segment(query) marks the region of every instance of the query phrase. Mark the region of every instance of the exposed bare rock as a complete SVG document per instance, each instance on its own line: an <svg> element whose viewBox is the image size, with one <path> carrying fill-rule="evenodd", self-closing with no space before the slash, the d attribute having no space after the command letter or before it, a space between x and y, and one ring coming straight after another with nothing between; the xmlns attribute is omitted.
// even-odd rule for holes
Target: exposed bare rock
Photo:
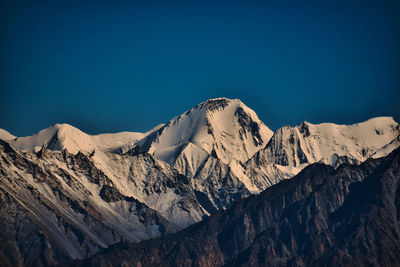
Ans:
<svg viewBox="0 0 400 267"><path fill-rule="evenodd" d="M225 211L220 211L203 221L172 235L135 244L123 242L106 249L102 253L80 262L74 262L72 266L298 266L400 266L400 242L399 214L400 184L400 148L385 158L367 161L360 165L343 164L337 168L318 163L307 167L291 180L286 180L269 188L260 194L239 201L231 208Z"/></svg>
<svg viewBox="0 0 400 267"><path fill-rule="evenodd" d="M23 153L16 151L7 143L0 139L0 220L1 224L0 239L0 266L46 266L70 261L74 259L82 259L91 255L102 249L122 240L127 240L134 242L174 232L179 228L150 207L132 197L121 194L110 178L102 171L96 167L90 157L81 153L72 155L65 151L50 151L43 148L38 155L30 152Z"/></svg>

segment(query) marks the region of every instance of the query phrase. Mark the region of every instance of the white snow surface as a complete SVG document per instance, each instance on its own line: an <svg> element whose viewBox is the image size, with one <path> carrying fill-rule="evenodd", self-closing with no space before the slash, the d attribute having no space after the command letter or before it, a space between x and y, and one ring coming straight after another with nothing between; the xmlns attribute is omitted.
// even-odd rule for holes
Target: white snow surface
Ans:
<svg viewBox="0 0 400 267"><path fill-rule="evenodd" d="M374 153L371 157L372 158L378 158L383 157L387 155L391 152L398 147L400 147L400 135L398 136L388 144L384 146Z"/></svg>
<svg viewBox="0 0 400 267"><path fill-rule="evenodd" d="M11 140L16 138L17 137L11 134L7 131L3 129L0 129L0 139L7 141L7 140Z"/></svg>
<svg viewBox="0 0 400 267"><path fill-rule="evenodd" d="M145 134L136 132L124 132L108 134L91 135L87 134L76 128L68 124L56 124L31 136L20 137L10 141L9 142L12 146L19 150L26 151L32 151L34 152L39 150L44 146L53 150L60 150L65 149L71 153L75 154L79 151L89 153L93 152L94 150L111 151L118 149L125 150L125 151L132 147L135 142L145 136Z"/></svg>
<svg viewBox="0 0 400 267"><path fill-rule="evenodd" d="M288 144L284 148L294 148L301 149L307 159L308 162L314 162L321 161L327 164L334 165L336 156L340 157L345 156L355 159L361 162L365 160L378 150L390 142L400 134L399 125L392 117L376 117L363 122L350 125L339 125L331 123L313 124L305 122L293 128L282 128L277 133L281 135L279 138L282 144ZM299 157L291 157L293 154L288 154L289 160L295 166L301 165ZM300 142L291 145L289 140L292 136Z"/></svg>
<svg viewBox="0 0 400 267"><path fill-rule="evenodd" d="M182 151L188 151L184 148L188 146L194 153L205 153L212 154L214 150L216 155L223 163L227 164L234 159L241 162L245 162L267 143L273 133L264 123L260 121L256 113L246 106L238 99L217 98L205 101L183 114L174 118L162 129L156 137L148 137L138 142L139 147L147 142L151 142L148 152L165 161L171 164L176 160ZM251 125L257 131L257 135L251 132ZM148 140L148 138L155 138L152 140ZM195 158L202 157L194 155ZM199 148L199 149L194 148L193 145Z"/></svg>
<svg viewBox="0 0 400 267"><path fill-rule="evenodd" d="M400 131L399 124L391 117L377 117L363 122L350 125L339 125L331 123L311 124L306 121L295 127L286 126L277 130L266 147L261 150L246 163L246 173L251 179L262 183L267 182L267 186L271 185L283 179L291 178L305 167L316 162L322 162L329 165L337 166L344 162L355 163L359 164L370 157L381 157L388 154L400 145L398 138Z"/></svg>

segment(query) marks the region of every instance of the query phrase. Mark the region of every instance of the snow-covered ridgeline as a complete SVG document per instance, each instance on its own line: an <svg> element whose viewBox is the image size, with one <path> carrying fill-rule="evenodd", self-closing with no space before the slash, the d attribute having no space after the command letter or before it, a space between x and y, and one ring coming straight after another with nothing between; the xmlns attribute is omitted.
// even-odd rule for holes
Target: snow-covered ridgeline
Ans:
<svg viewBox="0 0 400 267"><path fill-rule="evenodd" d="M119 150L120 152L124 152L132 148L135 142L150 133L151 131L146 133L132 132L122 132L109 134L89 135L74 127L68 124L55 124L47 128L42 130L31 136L14 138L13 140L7 139L12 146L19 150L36 152L40 150L43 146L51 150L61 150L66 149L71 153L75 154L79 152L91 153L95 150L99 150L107 152L112 152L115 150ZM157 130L160 125L153 130Z"/></svg>
<svg viewBox="0 0 400 267"><path fill-rule="evenodd" d="M19 204L32 220L43 226L40 231L45 232L50 240L65 250L72 258L83 257L119 240L123 237L135 242L176 230L198 221L219 209L228 207L238 199L260 191L284 179L291 178L305 167L317 161L336 166L344 162L359 163L371 157L375 158L385 156L400 145L400 132L398 123L389 117L374 118L362 123L350 125L339 125L331 123L313 124L306 122L294 127L282 127L274 133L260 121L256 114L239 100L217 98L203 102L164 125L160 125L146 133L125 132L112 134L89 135L68 124L56 124L32 136L16 138L3 129L0 133L0 152L0 162L2 171L0 182L0 200L8 198ZM25 225L19 219L24 217L19 215L12 218L18 224ZM15 207L10 205L10 210L15 211Z"/></svg>
<svg viewBox="0 0 400 267"><path fill-rule="evenodd" d="M8 141L6 140L11 140L16 138L17 137L11 134L7 131L3 129L0 129L0 139L4 140Z"/></svg>
<svg viewBox="0 0 400 267"><path fill-rule="evenodd" d="M269 186L280 180L289 178L295 175L306 166L316 162L322 162L333 166L337 166L345 162L358 164L364 161L370 157L376 157L385 156L399 146L398 140L400 133L399 124L391 117L378 117L363 122L350 125L339 125L331 123L311 124L306 121L295 127L284 127L279 129L275 132L267 146L256 153L246 164L246 173L252 180L265 180Z"/></svg>
<svg viewBox="0 0 400 267"><path fill-rule="evenodd" d="M142 146L144 150L172 164L178 157L181 152L190 150L194 153L203 153L203 151L218 158L224 163L228 164L233 159L243 162L246 161L260 149L265 146L273 133L264 123L260 121L255 112L250 109L246 106L238 99L232 100L224 98L218 98L205 101L197 106L173 119L162 128L154 135L150 135L137 143L138 146Z"/></svg>
<svg viewBox="0 0 400 267"><path fill-rule="evenodd" d="M315 162L322 162L335 166L339 165L343 162L360 163L372 156L376 157L385 156L399 145L399 124L390 117L380 117L352 125L339 125L331 123L313 124L306 122L294 127L282 127L274 133L257 117L256 113L237 99L218 98L205 101L173 119L165 125L160 125L145 133L126 132L111 134L89 135L68 124L56 124L32 136L16 138L4 130L0 134L17 150L38 152L43 146L52 150L66 150L75 155L79 151L89 154L95 151L133 154L146 152L166 162L188 177L192 178L192 187L201 191L208 187L210 192L209 183L220 184L216 187L225 186L214 181L221 178L221 172L240 183L250 192L258 192L279 181L293 176L305 167ZM97 160L97 164L104 168L108 163ZM109 176L114 175L109 170ZM114 169L111 165L107 169Z"/></svg>

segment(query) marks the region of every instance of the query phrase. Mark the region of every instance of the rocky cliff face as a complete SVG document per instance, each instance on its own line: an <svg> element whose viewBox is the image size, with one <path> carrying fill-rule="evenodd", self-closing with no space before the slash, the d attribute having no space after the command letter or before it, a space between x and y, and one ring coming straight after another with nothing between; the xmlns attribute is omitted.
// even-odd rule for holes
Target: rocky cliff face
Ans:
<svg viewBox="0 0 400 267"><path fill-rule="evenodd" d="M23 265L28 266L49 265L86 257L116 242L123 240L129 240L134 242L169 233L175 232L179 227L169 221L159 213L131 196L123 195L112 180L103 172L94 166L93 161L86 155L79 153L75 155L70 154L66 151L49 151L42 149L39 154L17 152L7 143L0 139L0 214L2 226L1 235L0 261L2 266L14 266ZM158 176L162 176L162 172L158 172Z"/></svg>
<svg viewBox="0 0 400 267"><path fill-rule="evenodd" d="M307 167L292 179L284 181L269 188L260 194L239 201L228 210L218 212L207 219L173 235L142 242L138 244L120 243L109 248L100 254L81 262L75 262L73 266L264 266L308 266L312 265L325 266L400 266L399 254L400 250L400 148L386 157L375 160L369 160L360 165L344 164L336 168L319 163Z"/></svg>

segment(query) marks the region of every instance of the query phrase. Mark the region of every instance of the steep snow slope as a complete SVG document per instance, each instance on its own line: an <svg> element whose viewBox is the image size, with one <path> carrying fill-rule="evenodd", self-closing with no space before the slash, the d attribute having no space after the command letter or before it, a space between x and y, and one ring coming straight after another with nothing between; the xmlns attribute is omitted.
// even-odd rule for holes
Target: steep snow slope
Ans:
<svg viewBox="0 0 400 267"><path fill-rule="evenodd" d="M78 151L90 153L94 150L111 151L118 149L127 150L139 139L143 138L145 134L133 132L124 132L111 134L89 135L70 125L66 124L56 124L43 130L32 136L20 137L9 142L14 147L19 150L32 151L36 151L40 150L42 146L52 150L59 150L66 149L71 153L76 154Z"/></svg>
<svg viewBox="0 0 400 267"><path fill-rule="evenodd" d="M158 131L137 142L137 146L133 149L132 153L147 152L171 164L180 172L189 178L203 208L209 213L221 208L225 208L238 199L247 196L252 192L259 192L258 188L249 181L241 165L245 162L259 150L266 145L273 133L257 116L254 112L237 99L216 98L208 100L175 118Z"/></svg>
<svg viewBox="0 0 400 267"><path fill-rule="evenodd" d="M400 135L399 135L388 144L384 146L374 153L371 157L372 158L378 158L383 157L387 155L397 148L400 147Z"/></svg>
<svg viewBox="0 0 400 267"><path fill-rule="evenodd" d="M155 158L149 154L123 155L108 153L97 151L89 157L97 167L101 170L112 180L114 185L123 195L135 198L144 203L181 228L201 220L203 216L207 214L198 203L191 184L187 177L181 174L167 163Z"/></svg>
<svg viewBox="0 0 400 267"><path fill-rule="evenodd" d="M232 100L224 98L216 98L204 102L172 120L157 132L148 136L137 143L138 147L147 152L154 155L168 163L173 164L182 151L196 158L202 157L205 152L216 157L226 164L234 159L241 162L245 162L261 148L265 146L273 133L270 129L259 120L256 114L239 100Z"/></svg>
<svg viewBox="0 0 400 267"><path fill-rule="evenodd" d="M394 139L399 136L400 132L399 124L390 117L377 117L364 122L351 125L338 125L331 123L324 123L315 125L305 122L295 127L284 127L277 130L272 137L266 147L256 153L246 164L246 174L253 179L261 181L263 176L266 182L265 186L271 185L282 179L289 178L293 176L306 166L312 163L318 162L322 162L333 166L337 166L344 162L357 163L361 163L371 156L379 150L379 156L385 156L397 147ZM385 150L380 150L392 141L395 142Z"/></svg>
<svg viewBox="0 0 400 267"><path fill-rule="evenodd" d="M17 137L11 134L7 131L3 129L0 129L0 139L7 140L11 140L16 138Z"/></svg>

